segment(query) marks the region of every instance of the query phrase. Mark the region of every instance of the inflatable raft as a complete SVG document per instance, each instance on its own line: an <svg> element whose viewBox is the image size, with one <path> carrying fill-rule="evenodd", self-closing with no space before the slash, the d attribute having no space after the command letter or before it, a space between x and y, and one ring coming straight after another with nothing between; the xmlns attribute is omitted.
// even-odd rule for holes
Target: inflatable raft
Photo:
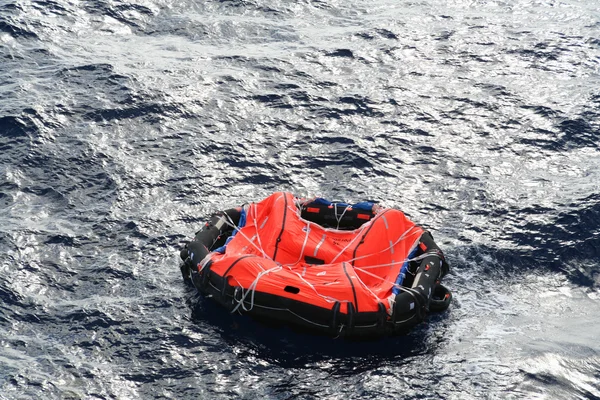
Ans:
<svg viewBox="0 0 600 400"><path fill-rule="evenodd" d="M260 320L284 324L318 334L356 338L378 337L405 333L425 319L428 311L445 311L451 300L451 293L440 283L449 268L443 254L429 233L411 221L399 209L383 208L372 202L352 204L330 202L320 198L308 200L297 198L290 193L278 192L259 202L215 213L181 252L183 278L192 282L201 294L214 300L233 313L247 314Z"/></svg>

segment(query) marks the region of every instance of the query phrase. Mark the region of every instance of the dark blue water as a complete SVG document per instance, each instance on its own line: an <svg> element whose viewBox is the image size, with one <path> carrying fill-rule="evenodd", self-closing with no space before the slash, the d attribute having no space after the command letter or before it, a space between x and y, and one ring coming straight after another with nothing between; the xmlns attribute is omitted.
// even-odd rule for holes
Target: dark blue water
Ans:
<svg viewBox="0 0 600 400"><path fill-rule="evenodd" d="M600 8L596 0L516 0L326 1L4 0L0 10L0 399L127 399L150 398L195 399L600 399ZM451 273L445 281L456 297L448 312L434 316L408 336L371 343L354 343L299 335L224 314L183 283L179 270L179 247L212 211L259 200L277 189L350 201L373 199L402 210L431 231L451 262Z"/></svg>

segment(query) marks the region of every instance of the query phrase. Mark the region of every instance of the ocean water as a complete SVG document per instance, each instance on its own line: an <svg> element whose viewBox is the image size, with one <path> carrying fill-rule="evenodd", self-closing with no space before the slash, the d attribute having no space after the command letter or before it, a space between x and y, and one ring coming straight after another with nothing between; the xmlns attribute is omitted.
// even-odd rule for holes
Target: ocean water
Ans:
<svg viewBox="0 0 600 400"><path fill-rule="evenodd" d="M231 1L115 0L1 0L0 9L0 399L600 399L600 33L600 3L595 0L372 0ZM182 282L177 252L211 212L259 199L279 190L354 202L370 198L403 210L415 221L431 231L452 265L445 282L455 295L449 311L433 316L407 336L364 343L314 337L268 327L223 312Z"/></svg>

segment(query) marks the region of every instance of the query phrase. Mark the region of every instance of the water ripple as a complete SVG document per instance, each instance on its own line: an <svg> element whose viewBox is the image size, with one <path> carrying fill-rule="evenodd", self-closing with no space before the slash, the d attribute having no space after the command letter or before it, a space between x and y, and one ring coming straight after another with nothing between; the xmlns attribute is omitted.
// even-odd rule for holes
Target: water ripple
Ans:
<svg viewBox="0 0 600 400"><path fill-rule="evenodd" d="M508 2L428 1L405 3L377 1L369 5L331 1L241 1L171 2L162 0L78 2L63 0L6 1L0 7L0 304L0 388L5 398L396 398L400 392L404 398L599 398L597 330L600 275L598 266L599 186L600 178L597 7L594 1L533 2L526 0ZM182 282L177 252L212 212L262 198L276 190L354 201L373 199L402 210L433 233L453 265L447 283L455 295L452 307L406 336L361 344L317 338L227 314Z"/></svg>

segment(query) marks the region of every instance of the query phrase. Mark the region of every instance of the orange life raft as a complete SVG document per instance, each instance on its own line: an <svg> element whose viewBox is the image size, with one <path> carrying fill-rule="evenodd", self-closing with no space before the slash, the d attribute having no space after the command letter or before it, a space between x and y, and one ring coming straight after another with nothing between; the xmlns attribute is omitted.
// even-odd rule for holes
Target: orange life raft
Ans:
<svg viewBox="0 0 600 400"><path fill-rule="evenodd" d="M303 328L314 333L351 337L373 337L404 333L424 320L428 311L441 311L447 309L452 294L439 282L449 269L443 254L427 231L413 223L399 210L382 208L370 201L355 204L333 203L323 199L304 200L280 191L259 202L216 213L181 251L182 264L181 268L184 279L191 281L200 293L215 300L232 312L247 314L262 320Z"/></svg>

